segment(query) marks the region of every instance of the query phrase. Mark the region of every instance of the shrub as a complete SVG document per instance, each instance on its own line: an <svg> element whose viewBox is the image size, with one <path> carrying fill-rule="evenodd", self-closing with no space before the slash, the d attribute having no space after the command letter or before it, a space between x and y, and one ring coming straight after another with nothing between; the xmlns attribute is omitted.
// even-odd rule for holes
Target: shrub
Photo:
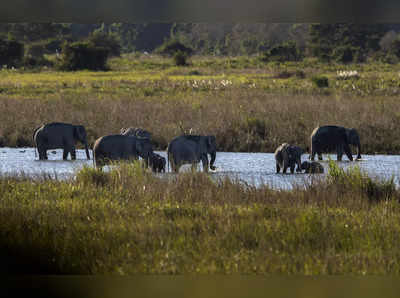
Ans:
<svg viewBox="0 0 400 298"><path fill-rule="evenodd" d="M335 186L342 192L346 192L351 191L359 193L362 195L367 197L370 202L378 202L384 200L391 199L395 193L396 189L393 177L388 180L379 180L370 178L365 172L362 172L358 166L350 168L346 171L338 166L334 161L329 160L328 183Z"/></svg>
<svg viewBox="0 0 400 298"><path fill-rule="evenodd" d="M121 53L121 46L119 41L114 34L107 34L103 32L94 32L89 36L88 41L94 45L95 47L99 47L107 49L109 52L110 57L114 56L115 57L120 57Z"/></svg>
<svg viewBox="0 0 400 298"><path fill-rule="evenodd" d="M349 46L340 46L342 47L337 47L333 49L333 51L332 56L335 61L341 63L352 63L355 57L355 49Z"/></svg>
<svg viewBox="0 0 400 298"><path fill-rule="evenodd" d="M173 57L176 53L180 52L185 53L187 57L193 54L193 49L184 45L184 44L176 40L169 40L160 46L155 52L160 54L163 55L171 56Z"/></svg>
<svg viewBox="0 0 400 298"><path fill-rule="evenodd" d="M312 82L319 88L329 87L329 82L327 77L323 76L315 76L311 78Z"/></svg>
<svg viewBox="0 0 400 298"><path fill-rule="evenodd" d="M45 58L43 57L45 56L39 57L33 57L29 55L27 56L25 56L23 60L23 66L27 68L34 68L42 66L46 66L50 67L53 66L53 62L50 61Z"/></svg>
<svg viewBox="0 0 400 298"><path fill-rule="evenodd" d="M12 67L10 66L16 67L21 63L24 55L24 46L23 44L16 41L10 40L0 40L0 65L7 65L7 67Z"/></svg>
<svg viewBox="0 0 400 298"><path fill-rule="evenodd" d="M173 56L173 58L175 65L179 66L183 66L187 65L187 54L183 53L185 52L177 51Z"/></svg>
<svg viewBox="0 0 400 298"><path fill-rule="evenodd" d="M42 58L45 53L45 48L43 44L30 44L26 49L26 56L37 57L38 57Z"/></svg>
<svg viewBox="0 0 400 298"><path fill-rule="evenodd" d="M83 42L65 43L62 48L62 56L61 61L59 67L62 70L67 70L71 71L83 69L96 70L109 70L106 64L109 53L108 49L102 47L98 47L89 42Z"/></svg>
<svg viewBox="0 0 400 298"><path fill-rule="evenodd" d="M260 59L265 62L270 61L276 61L280 62L291 61L297 61L301 60L302 56L297 46L296 42L292 41L289 41L273 47L264 53L263 57Z"/></svg>

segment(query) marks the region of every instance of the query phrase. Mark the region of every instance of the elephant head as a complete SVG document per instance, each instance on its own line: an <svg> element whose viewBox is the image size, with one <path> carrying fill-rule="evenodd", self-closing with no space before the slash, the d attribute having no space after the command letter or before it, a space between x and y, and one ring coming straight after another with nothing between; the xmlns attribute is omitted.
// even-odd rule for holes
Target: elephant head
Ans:
<svg viewBox="0 0 400 298"><path fill-rule="evenodd" d="M352 128L350 129L346 129L347 139L348 137L348 143L351 145L357 146L357 159L361 159L361 147L359 135L356 129Z"/></svg>
<svg viewBox="0 0 400 298"><path fill-rule="evenodd" d="M135 152L136 150L138 156L142 157L145 160L146 168L149 164L149 160L153 152L153 149L151 141L147 138L134 137L136 138L135 147Z"/></svg>
<svg viewBox="0 0 400 298"><path fill-rule="evenodd" d="M210 168L211 170L215 170L216 168L214 165L214 164L216 157L216 140L215 136L207 136L206 139L207 149L207 153L210 154L211 158L210 163Z"/></svg>
<svg viewBox="0 0 400 298"><path fill-rule="evenodd" d="M74 125L74 138L79 141L83 144L85 145L85 149L87 158L89 161L90 157L88 147L86 130L85 130L84 126L80 125L76 125L75 127Z"/></svg>

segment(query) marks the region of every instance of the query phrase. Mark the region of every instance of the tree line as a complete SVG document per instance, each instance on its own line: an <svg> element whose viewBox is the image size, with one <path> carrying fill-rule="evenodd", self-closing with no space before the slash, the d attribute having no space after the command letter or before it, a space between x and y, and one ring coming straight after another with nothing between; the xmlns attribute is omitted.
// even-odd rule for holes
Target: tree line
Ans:
<svg viewBox="0 0 400 298"><path fill-rule="evenodd" d="M120 23L104 24L36 23L0 23L0 52L1 56L7 56L8 47L12 48L14 56L22 51L14 42L23 44L26 57L25 65L39 63L31 57L40 57L39 62L43 64L42 54L53 54L61 52L65 43L84 42L104 48L108 51L100 55L103 60L110 55L118 56L122 53L137 52L152 52L160 49L166 42L177 41L183 45L190 46L190 54L225 56L261 54L264 61L297 61L307 57L315 57L323 61L334 61L342 63L355 62L364 62L371 57L375 60L391 63L397 63L400 58L400 24L353 24L349 23L327 24L286 24L273 23L231 24L183 23L159 23L137 24ZM81 45L76 45L72 47L83 49ZM64 48L71 50L71 46Z"/></svg>

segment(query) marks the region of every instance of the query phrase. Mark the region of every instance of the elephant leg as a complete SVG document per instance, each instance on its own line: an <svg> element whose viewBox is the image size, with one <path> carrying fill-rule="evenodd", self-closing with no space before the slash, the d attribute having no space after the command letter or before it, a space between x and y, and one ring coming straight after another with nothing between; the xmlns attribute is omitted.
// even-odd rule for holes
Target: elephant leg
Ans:
<svg viewBox="0 0 400 298"><path fill-rule="evenodd" d="M49 159L47 157L46 150L42 148L38 148L39 156L39 160L45 160Z"/></svg>
<svg viewBox="0 0 400 298"><path fill-rule="evenodd" d="M286 162L284 162L283 165L283 174L287 174L286 173L288 166Z"/></svg>
<svg viewBox="0 0 400 298"><path fill-rule="evenodd" d="M347 156L350 161L353 161L352 153L350 148L348 144L344 144L344 150Z"/></svg>
<svg viewBox="0 0 400 298"><path fill-rule="evenodd" d="M292 175L294 173L295 165L291 165L290 167L290 171Z"/></svg>
<svg viewBox="0 0 400 298"><path fill-rule="evenodd" d="M322 153L323 152L319 152L317 153L318 155L318 160L321 160L319 161L323 160Z"/></svg>
<svg viewBox="0 0 400 298"><path fill-rule="evenodd" d="M72 160L76 160L76 148L74 146L71 148L70 155L71 153L71 158Z"/></svg>
<svg viewBox="0 0 400 298"><path fill-rule="evenodd" d="M69 151L65 148L63 150L63 160L67 160Z"/></svg>
<svg viewBox="0 0 400 298"><path fill-rule="evenodd" d="M276 163L276 173L279 173L280 171L280 167L278 163Z"/></svg>
<svg viewBox="0 0 400 298"><path fill-rule="evenodd" d="M208 170L209 164L207 155L203 155L201 159L202 160L203 170L204 172L208 172Z"/></svg>
<svg viewBox="0 0 400 298"><path fill-rule="evenodd" d="M310 160L314 161L316 153L316 152L312 146L310 158Z"/></svg>
<svg viewBox="0 0 400 298"><path fill-rule="evenodd" d="M337 161L342 161L343 151L343 149L341 145L338 145L337 148Z"/></svg>

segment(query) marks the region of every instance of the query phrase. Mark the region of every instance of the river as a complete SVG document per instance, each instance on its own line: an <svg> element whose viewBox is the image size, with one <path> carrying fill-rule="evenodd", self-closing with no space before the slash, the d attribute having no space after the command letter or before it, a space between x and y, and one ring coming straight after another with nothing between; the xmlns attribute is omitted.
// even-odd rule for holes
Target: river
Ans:
<svg viewBox="0 0 400 298"><path fill-rule="evenodd" d="M321 162L325 169L325 174L317 174L311 175L302 173L288 174L276 174L275 161L273 153L247 153L217 152L216 164L217 170L211 173L212 177L216 178L228 176L233 179L237 179L250 185L258 186L263 184L267 184L276 189L290 189L295 185L304 185L305 181L310 181L311 176L324 178L328 169L328 164L327 155L324 155L324 161ZM41 177L48 176L59 179L67 179L73 177L84 165L93 166L93 161L86 159L84 150L77 150L77 161L62 161L62 149L52 150L48 151L49 160L40 162L34 148L12 148L4 147L0 149L0 175L25 175L36 178ZM399 177L400 155L364 155L361 161L350 162L344 157L342 162L338 162L339 166L346 168L357 165L372 177L387 179L394 177L394 182L399 186ZM181 172L190 170L190 166L186 165L181 168ZM166 157L166 151L155 151L165 157ZM170 173L156 175L160 177L174 175ZM306 160L309 154L304 154L301 160ZM329 155L334 160L336 160L336 155Z"/></svg>

